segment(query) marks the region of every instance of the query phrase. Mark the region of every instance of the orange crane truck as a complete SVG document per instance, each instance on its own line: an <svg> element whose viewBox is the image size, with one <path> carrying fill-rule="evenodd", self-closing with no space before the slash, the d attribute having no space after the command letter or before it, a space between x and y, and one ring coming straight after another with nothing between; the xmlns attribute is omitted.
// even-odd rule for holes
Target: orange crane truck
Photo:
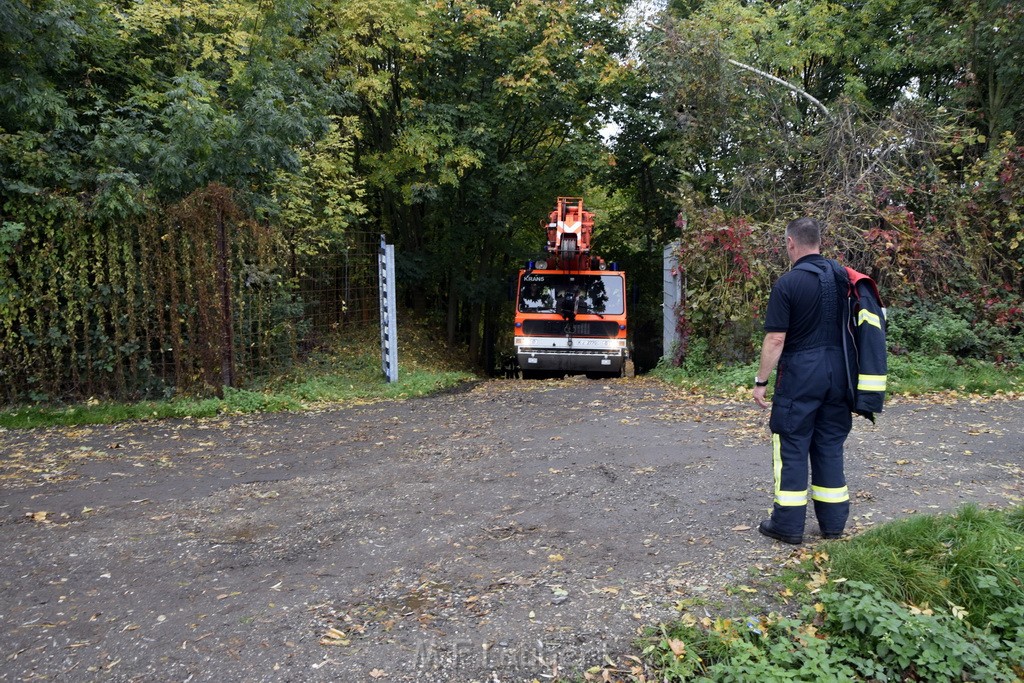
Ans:
<svg viewBox="0 0 1024 683"><path fill-rule="evenodd" d="M617 270L615 263L608 264L590 250L594 219L593 213L584 210L582 198L560 197L544 228L547 236L545 253L540 259L528 262L525 269L519 271L516 304L514 338L516 357L524 379L579 374L594 378L623 376L628 355L625 273Z"/></svg>

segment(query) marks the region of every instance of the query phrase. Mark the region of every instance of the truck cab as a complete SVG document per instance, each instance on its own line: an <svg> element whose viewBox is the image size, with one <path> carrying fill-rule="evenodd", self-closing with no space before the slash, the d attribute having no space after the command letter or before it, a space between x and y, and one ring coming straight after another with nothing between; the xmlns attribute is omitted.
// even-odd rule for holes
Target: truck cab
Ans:
<svg viewBox="0 0 1024 683"><path fill-rule="evenodd" d="M584 270L548 269L545 261L519 271L516 305L514 338L517 360L524 378L584 374L590 377L617 377L622 375L628 355L627 342L627 323L625 273L612 270Z"/></svg>

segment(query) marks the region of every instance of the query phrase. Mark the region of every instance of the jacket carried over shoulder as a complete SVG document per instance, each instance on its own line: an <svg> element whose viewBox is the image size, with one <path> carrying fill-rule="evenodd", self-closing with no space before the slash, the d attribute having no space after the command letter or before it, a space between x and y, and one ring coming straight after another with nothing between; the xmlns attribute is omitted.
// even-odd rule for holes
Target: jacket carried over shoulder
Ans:
<svg viewBox="0 0 1024 683"><path fill-rule="evenodd" d="M886 389L887 373L886 314L875 282L868 276L846 267L846 271L850 284L849 304L851 308L850 325L850 335L854 345L853 349L847 349L847 366L856 363L855 368L849 368L851 377L857 377L852 410L874 422L874 414L882 411Z"/></svg>
<svg viewBox="0 0 1024 683"><path fill-rule="evenodd" d="M842 267L836 260L826 259L831 268L824 270L808 263L798 264L795 268L818 274L824 284L824 278L834 277L840 305L839 320L844 323L842 339L845 354L848 385L848 402L852 411L874 422L876 413L882 412L886 390L887 370L886 314L875 282L868 276L848 267Z"/></svg>

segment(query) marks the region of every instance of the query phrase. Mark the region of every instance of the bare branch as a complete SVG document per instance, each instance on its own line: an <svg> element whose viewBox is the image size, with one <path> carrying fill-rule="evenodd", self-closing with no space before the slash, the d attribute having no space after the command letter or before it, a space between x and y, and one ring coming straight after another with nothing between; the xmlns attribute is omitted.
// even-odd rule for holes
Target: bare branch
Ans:
<svg viewBox="0 0 1024 683"><path fill-rule="evenodd" d="M817 99L805 91L780 78L761 70L733 59L727 58L728 63L745 70L749 71L779 84L793 92L805 98L818 108L828 119L834 121L833 117L829 110ZM646 20L645 25L652 29L658 30L667 35L668 31L663 27Z"/></svg>
<svg viewBox="0 0 1024 683"><path fill-rule="evenodd" d="M813 104L827 117L831 120L834 120L828 109L817 99L805 91L778 77L733 59L729 58L728 63L756 74L779 84L810 101Z"/></svg>

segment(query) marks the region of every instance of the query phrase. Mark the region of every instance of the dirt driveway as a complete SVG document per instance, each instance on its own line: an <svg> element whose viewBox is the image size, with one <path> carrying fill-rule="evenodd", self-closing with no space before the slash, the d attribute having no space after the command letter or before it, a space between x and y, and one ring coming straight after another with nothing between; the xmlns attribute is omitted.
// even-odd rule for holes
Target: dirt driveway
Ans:
<svg viewBox="0 0 1024 683"><path fill-rule="evenodd" d="M425 399L303 413L0 433L0 538L3 542L0 679L12 681L529 681L569 675L628 653L639 628L673 617L677 600L702 596L710 602L786 561L794 550L760 537L754 529L771 504L767 417L749 402L691 395L642 378L606 384L580 378L557 382L490 381L456 393ZM950 510L965 502L1002 506L1024 499L1024 400L894 400L875 427L858 418L848 444L848 471L853 498L853 531L916 512ZM810 520L807 541L817 542L817 526Z"/></svg>

